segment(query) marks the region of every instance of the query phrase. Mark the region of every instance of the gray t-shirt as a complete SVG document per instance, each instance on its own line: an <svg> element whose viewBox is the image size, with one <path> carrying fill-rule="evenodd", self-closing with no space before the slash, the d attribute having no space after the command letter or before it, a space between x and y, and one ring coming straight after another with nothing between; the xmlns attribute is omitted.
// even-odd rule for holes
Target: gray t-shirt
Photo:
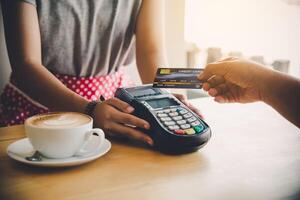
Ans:
<svg viewBox="0 0 300 200"><path fill-rule="evenodd" d="M135 32L136 20L141 6L142 0L20 0L31 4L36 7L38 14L41 35L42 51L42 62L51 72L77 76L93 76L106 75L114 72L121 66L127 64L133 60L135 54L133 52L135 45Z"/></svg>

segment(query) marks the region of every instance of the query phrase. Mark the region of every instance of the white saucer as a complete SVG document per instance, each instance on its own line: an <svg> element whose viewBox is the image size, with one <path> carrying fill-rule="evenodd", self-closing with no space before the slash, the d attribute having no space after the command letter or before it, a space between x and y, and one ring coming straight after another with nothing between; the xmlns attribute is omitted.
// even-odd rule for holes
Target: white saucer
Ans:
<svg viewBox="0 0 300 200"><path fill-rule="evenodd" d="M13 143L8 146L7 151L8 156L17 161L31 165L47 167L63 167L80 165L94 160L100 157L105 154L109 151L111 147L111 143L106 139L101 146L98 146L99 142L97 136L92 136L93 138L89 140L89 141L84 150L88 152L83 155L70 157L65 159L52 159L43 157L41 161L30 161L26 160L26 157L31 156L35 152L31 144L27 138L22 139L17 141Z"/></svg>

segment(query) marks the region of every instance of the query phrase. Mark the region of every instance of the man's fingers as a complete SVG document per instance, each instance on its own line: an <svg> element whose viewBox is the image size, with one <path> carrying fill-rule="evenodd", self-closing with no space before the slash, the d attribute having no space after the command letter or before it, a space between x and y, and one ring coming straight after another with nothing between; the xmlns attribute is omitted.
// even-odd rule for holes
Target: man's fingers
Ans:
<svg viewBox="0 0 300 200"><path fill-rule="evenodd" d="M233 93L228 92L222 95L219 95L214 98L215 101L219 103L232 103L236 102L236 101L233 95L231 94Z"/></svg>
<svg viewBox="0 0 300 200"><path fill-rule="evenodd" d="M121 111L126 113L130 113L134 111L134 108L127 103L117 98L114 98L110 99L104 102L116 108Z"/></svg>
<svg viewBox="0 0 300 200"><path fill-rule="evenodd" d="M227 101L226 97L222 95L218 96L217 95L214 99L216 102L221 103L226 103Z"/></svg>
<svg viewBox="0 0 300 200"><path fill-rule="evenodd" d="M222 59L216 62L220 62L231 61L237 60L240 58L234 57L229 57Z"/></svg>
<svg viewBox="0 0 300 200"><path fill-rule="evenodd" d="M228 61L227 61L212 63L207 65L203 72L198 75L198 79L201 81L205 81L209 79L211 76L216 75L223 76L227 73L228 69L228 63L226 62L231 62L232 60Z"/></svg>
<svg viewBox="0 0 300 200"><path fill-rule="evenodd" d="M114 123L109 131L109 132L118 133L122 135L127 136L136 140L141 141L147 143L152 146L153 144L153 140L147 135L133 128L122 125L123 124Z"/></svg>
<svg viewBox="0 0 300 200"><path fill-rule="evenodd" d="M208 93L210 93L208 94L214 97L218 95L221 95L225 93L229 90L227 85L223 83L224 84L221 84L217 86L214 88L209 89Z"/></svg>
<svg viewBox="0 0 300 200"><path fill-rule="evenodd" d="M214 75L207 80L207 81L209 84L211 88L215 87L225 82L224 78L222 76Z"/></svg>
<svg viewBox="0 0 300 200"><path fill-rule="evenodd" d="M206 82L205 82L202 87L203 90L208 91L209 91L210 87L210 84Z"/></svg>
<svg viewBox="0 0 300 200"><path fill-rule="evenodd" d="M215 87L225 82L225 80L222 76L214 75L208 79L207 82L204 83L202 87L205 91L209 91L210 89Z"/></svg>

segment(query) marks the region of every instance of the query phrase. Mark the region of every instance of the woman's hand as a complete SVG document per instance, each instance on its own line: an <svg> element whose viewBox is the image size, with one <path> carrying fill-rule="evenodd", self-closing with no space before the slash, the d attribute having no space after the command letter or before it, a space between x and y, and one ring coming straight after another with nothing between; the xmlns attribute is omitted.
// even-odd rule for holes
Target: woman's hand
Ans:
<svg viewBox="0 0 300 200"><path fill-rule="evenodd" d="M97 105L94 112L95 120L96 125L102 129L105 133L112 134L118 134L127 136L146 143L150 145L154 145L152 139L147 135L136 129L135 127L146 129L150 129L150 124L144 120L137 117L131 114L135 109L125 102L120 100L117 98L113 98L105 101Z"/></svg>
<svg viewBox="0 0 300 200"><path fill-rule="evenodd" d="M181 94L179 94L173 93L174 96L184 104L190 109L197 114L197 115L203 119L204 118L202 114L199 109L198 109L190 103L185 95Z"/></svg>
<svg viewBox="0 0 300 200"><path fill-rule="evenodd" d="M229 58L216 62L217 63L208 64L204 71L197 77L202 81L206 81L203 85L203 89L208 92L211 96L215 97L215 101L222 103L230 103L234 102L245 103L263 100L263 96L262 91L264 87L266 79L265 74L270 74L271 70L268 69L256 63L248 61L235 58Z"/></svg>

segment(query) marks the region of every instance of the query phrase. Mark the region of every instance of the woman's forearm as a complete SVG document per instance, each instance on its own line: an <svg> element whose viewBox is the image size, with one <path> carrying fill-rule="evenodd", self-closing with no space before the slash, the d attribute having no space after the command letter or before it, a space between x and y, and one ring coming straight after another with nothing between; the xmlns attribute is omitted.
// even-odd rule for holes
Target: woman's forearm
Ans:
<svg viewBox="0 0 300 200"><path fill-rule="evenodd" d="M300 80L294 77L290 76L286 74L275 71L273 71L268 74L263 82L263 101L271 106L275 109L282 115L294 124L300 128Z"/></svg>
<svg viewBox="0 0 300 200"><path fill-rule="evenodd" d="M88 101L82 97L69 89L64 85L51 73L43 66L39 64L26 63L21 67L17 67L18 70L13 72L16 79L16 83L19 88L27 94L33 99L52 110L59 111L66 111L83 112L84 108Z"/></svg>
<svg viewBox="0 0 300 200"><path fill-rule="evenodd" d="M143 84L146 84L153 83L156 73L158 67L166 67L166 60L162 53L144 53L144 54L140 52L141 53L137 53L137 65L140 76Z"/></svg>
<svg viewBox="0 0 300 200"><path fill-rule="evenodd" d="M51 110L72 111L82 112L86 103L86 100L70 90L65 86L51 73L42 64L41 37L39 27L38 14L36 8L32 5L25 2L17 1L7 1L9 8L9 12L7 11L5 15L5 33L9 57L12 68L12 72L16 82L17 87L23 91L33 99L47 107Z"/></svg>
<svg viewBox="0 0 300 200"><path fill-rule="evenodd" d="M136 55L138 70L143 83L152 83L154 79L156 73L157 67L167 66L166 65L165 43L164 34L164 1L158 0L144 0L142 4L140 12L138 18L135 33L136 31Z"/></svg>

